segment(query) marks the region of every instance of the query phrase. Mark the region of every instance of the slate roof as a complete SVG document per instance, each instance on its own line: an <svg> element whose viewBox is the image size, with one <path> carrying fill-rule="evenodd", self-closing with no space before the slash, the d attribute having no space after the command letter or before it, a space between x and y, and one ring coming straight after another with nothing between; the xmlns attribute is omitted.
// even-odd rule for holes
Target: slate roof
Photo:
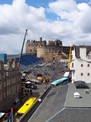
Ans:
<svg viewBox="0 0 91 122"><path fill-rule="evenodd" d="M50 92L44 100L39 107L28 121L29 122L90 122L91 120L91 108L89 107L67 107L65 106L65 102L68 90L68 85L62 85L64 86L59 86L52 88Z"/></svg>
<svg viewBox="0 0 91 122"><path fill-rule="evenodd" d="M78 46L74 46L76 54L75 52L75 54L77 58L80 58L80 48L84 48L84 47L88 50L86 50L86 56L91 50L91 46Z"/></svg>

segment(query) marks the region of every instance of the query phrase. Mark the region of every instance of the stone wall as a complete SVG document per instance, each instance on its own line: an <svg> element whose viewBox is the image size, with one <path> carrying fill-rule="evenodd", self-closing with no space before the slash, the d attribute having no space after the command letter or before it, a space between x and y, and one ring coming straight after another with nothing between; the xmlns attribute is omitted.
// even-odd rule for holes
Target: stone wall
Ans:
<svg viewBox="0 0 91 122"><path fill-rule="evenodd" d="M50 60L52 61L54 59L64 58L68 58L69 48L71 47L66 47L62 46L62 41L58 40L58 39L54 41L49 41L48 44L45 40L43 41L41 37L40 40L41 41L30 40L32 41L28 40L27 42L26 45L26 53L30 54L34 54L39 58L41 58L45 60L46 61L47 60L51 61ZM64 53L61 52L65 51L64 52Z"/></svg>
<svg viewBox="0 0 91 122"><path fill-rule="evenodd" d="M11 108L14 104L16 98L18 97L20 89L21 89L21 81L20 83L21 79L21 74L18 67L17 68L17 64L16 61L8 61L7 64L3 64L1 60L0 62L0 111L5 111L5 112Z"/></svg>

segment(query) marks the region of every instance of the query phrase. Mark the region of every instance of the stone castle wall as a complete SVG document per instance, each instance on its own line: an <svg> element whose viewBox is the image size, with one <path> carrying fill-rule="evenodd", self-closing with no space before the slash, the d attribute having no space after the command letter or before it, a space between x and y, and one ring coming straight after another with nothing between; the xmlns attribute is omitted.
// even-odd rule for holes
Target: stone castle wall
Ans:
<svg viewBox="0 0 91 122"><path fill-rule="evenodd" d="M41 37L40 40L41 41L30 40L32 41L29 40L27 41L26 46L26 53L30 54L34 54L39 58L41 58L45 60L45 61L48 60L59 59L59 57L62 58L62 52L63 50L62 41L58 40L58 39L54 41L50 41L47 43L44 39L43 41ZM66 53L64 57L65 58L67 58L66 54L68 53ZM68 48L67 50L69 50Z"/></svg>

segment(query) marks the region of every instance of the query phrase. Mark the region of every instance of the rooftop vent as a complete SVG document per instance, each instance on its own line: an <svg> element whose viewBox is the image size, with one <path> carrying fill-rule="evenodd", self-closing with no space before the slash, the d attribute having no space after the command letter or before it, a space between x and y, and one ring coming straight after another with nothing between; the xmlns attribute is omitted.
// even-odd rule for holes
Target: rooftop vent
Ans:
<svg viewBox="0 0 91 122"><path fill-rule="evenodd" d="M82 98L80 94L81 93L75 92L74 94L74 98Z"/></svg>
<svg viewBox="0 0 91 122"><path fill-rule="evenodd" d="M85 88L84 93L89 94L90 90L88 89L86 89Z"/></svg>

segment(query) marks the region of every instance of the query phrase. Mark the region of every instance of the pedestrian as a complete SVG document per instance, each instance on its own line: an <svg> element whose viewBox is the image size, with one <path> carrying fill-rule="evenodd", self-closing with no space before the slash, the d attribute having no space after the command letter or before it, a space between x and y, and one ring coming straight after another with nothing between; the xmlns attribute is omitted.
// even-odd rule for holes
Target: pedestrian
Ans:
<svg viewBox="0 0 91 122"><path fill-rule="evenodd" d="M45 78L45 89L49 88L48 87L49 82L49 78Z"/></svg>

